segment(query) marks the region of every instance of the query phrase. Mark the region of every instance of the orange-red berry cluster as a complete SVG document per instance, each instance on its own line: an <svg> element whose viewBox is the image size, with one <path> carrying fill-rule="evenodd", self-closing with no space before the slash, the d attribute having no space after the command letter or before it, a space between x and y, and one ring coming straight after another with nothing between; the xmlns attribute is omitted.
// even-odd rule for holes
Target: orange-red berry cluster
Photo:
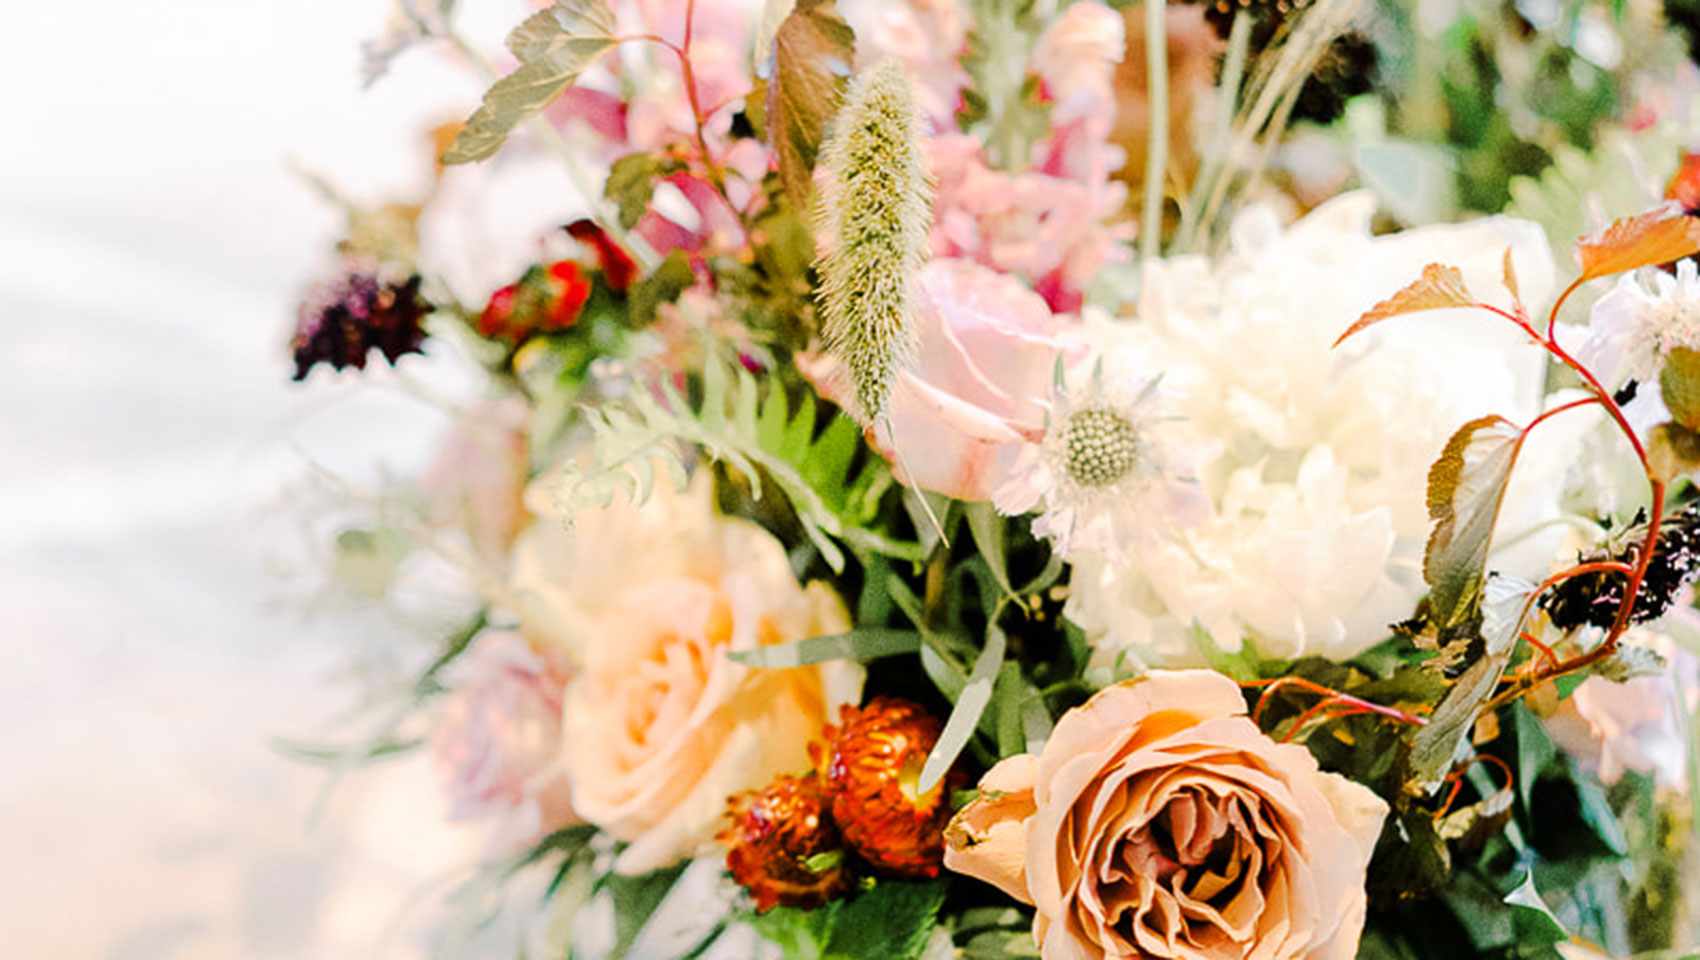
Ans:
<svg viewBox="0 0 1700 960"><path fill-rule="evenodd" d="M782 776L763 790L738 795L730 799L732 823L719 837L729 847L728 864L735 879L751 891L760 912L780 904L812 909L849 888L853 866L863 866L875 873L905 879L932 878L940 871L944 846L942 832L951 815L950 794L966 781L956 769L923 794L917 788L922 769L943 728L938 720L910 701L878 696L863 707L842 706L839 726L826 726L823 740L810 745L817 772L805 777ZM855 855L832 858L833 850Z"/></svg>
<svg viewBox="0 0 1700 960"><path fill-rule="evenodd" d="M592 282L574 261L559 261L545 266L531 268L520 280L496 291L477 321L477 330L483 337L520 343L536 334L558 331L573 326L592 291Z"/></svg>

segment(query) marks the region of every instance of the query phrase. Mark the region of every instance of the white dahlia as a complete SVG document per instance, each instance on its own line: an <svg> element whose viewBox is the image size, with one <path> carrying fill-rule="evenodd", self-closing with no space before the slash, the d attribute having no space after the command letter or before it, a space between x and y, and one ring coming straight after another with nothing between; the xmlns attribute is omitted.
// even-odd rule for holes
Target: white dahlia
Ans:
<svg viewBox="0 0 1700 960"><path fill-rule="evenodd" d="M1371 236L1372 198L1356 193L1330 202L1285 230L1267 208L1253 208L1234 223L1231 252L1215 265L1202 258L1180 258L1148 265L1136 322L1085 326L1110 366L1136 350L1180 396L1185 427L1220 444L1221 454L1197 473L1209 515L1171 537L1153 539L1136 550L1076 556L1067 614L1087 631L1106 662L1120 656L1173 666L1202 663L1192 629L1200 626L1223 650L1236 651L1249 639L1265 657L1351 656L1388 637L1388 625L1409 616L1425 589L1419 569L1429 525L1425 509L1426 473L1451 434L1467 420L1494 413L1525 422L1542 406L1544 358L1512 325L1483 311L1447 310L1394 319L1334 349L1331 344L1362 312L1415 279L1430 261L1457 265L1474 295L1503 307L1510 301L1501 283L1502 257L1510 246L1526 304L1538 311L1553 291L1554 265L1543 233L1535 224L1499 218ZM1543 575L1557 537L1518 537L1556 515L1561 480L1551 475L1562 458L1534 458L1536 466L1518 472L1496 544L1519 544L1494 556L1497 569Z"/></svg>

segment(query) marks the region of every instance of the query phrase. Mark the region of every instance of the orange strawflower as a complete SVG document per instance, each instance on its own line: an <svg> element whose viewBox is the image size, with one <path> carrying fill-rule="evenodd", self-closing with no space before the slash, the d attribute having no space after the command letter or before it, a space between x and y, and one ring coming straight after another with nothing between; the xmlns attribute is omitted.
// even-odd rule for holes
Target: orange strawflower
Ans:
<svg viewBox="0 0 1700 960"><path fill-rule="evenodd" d="M732 824L716 836L729 847L727 862L734 879L750 891L760 913L782 904L811 910L844 893L850 882L842 861L839 834L832 821L827 798L817 778L782 775L761 791L747 791L730 798ZM820 872L810 868L811 857Z"/></svg>
<svg viewBox="0 0 1700 960"><path fill-rule="evenodd" d="M845 704L841 709L841 727L826 727L826 742L810 746L832 804L832 813L846 844L880 872L908 879L932 878L939 873L943 852L942 829L951 817L950 793L965 781L954 769L928 792L917 791L921 770L943 727L938 720L910 701L878 696L860 709Z"/></svg>

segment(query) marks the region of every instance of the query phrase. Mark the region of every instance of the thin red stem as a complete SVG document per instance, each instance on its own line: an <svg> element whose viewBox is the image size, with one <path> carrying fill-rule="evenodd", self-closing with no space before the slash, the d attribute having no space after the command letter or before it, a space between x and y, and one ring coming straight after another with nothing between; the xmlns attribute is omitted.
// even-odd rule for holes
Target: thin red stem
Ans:
<svg viewBox="0 0 1700 960"><path fill-rule="evenodd" d="M1550 664L1556 666L1560 661L1553 649L1530 633L1525 631L1520 634L1521 638L1545 657Z"/></svg>

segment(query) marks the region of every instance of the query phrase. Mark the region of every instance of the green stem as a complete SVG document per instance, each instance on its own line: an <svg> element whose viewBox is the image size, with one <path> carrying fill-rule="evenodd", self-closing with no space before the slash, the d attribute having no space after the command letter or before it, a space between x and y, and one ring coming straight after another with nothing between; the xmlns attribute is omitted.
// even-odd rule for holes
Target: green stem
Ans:
<svg viewBox="0 0 1700 960"><path fill-rule="evenodd" d="M1167 178L1169 127L1169 100L1166 25L1166 3L1145 0L1147 70L1148 74L1147 94L1149 118L1145 182L1140 239L1141 260L1151 260L1159 255L1164 195Z"/></svg>
<svg viewBox="0 0 1700 960"><path fill-rule="evenodd" d="M1209 187L1226 164L1227 154L1231 145L1235 117L1239 106L1239 94L1244 75L1254 18L1248 15L1235 15L1231 29L1218 91L1217 116L1210 146L1187 199L1175 245L1176 249L1189 252L1201 252L1197 234L1201 227L1208 233L1208 224L1201 224L1199 217L1207 198Z"/></svg>

